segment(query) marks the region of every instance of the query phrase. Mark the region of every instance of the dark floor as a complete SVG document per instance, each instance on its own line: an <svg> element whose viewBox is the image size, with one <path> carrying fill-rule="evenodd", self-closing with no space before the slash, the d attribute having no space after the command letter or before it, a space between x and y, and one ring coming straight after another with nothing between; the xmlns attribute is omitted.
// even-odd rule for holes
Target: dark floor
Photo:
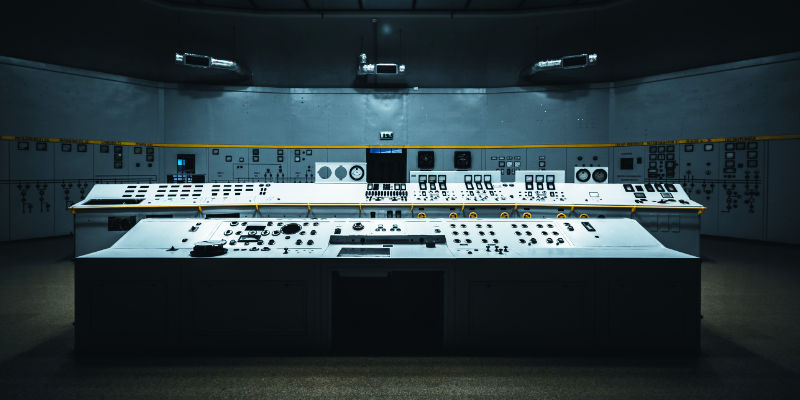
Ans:
<svg viewBox="0 0 800 400"><path fill-rule="evenodd" d="M698 357L542 358L389 357L375 358L350 357L244 358L131 357L77 362L72 353L73 273L70 255L71 237L0 244L0 393L0 399L119 398L337 398L370 397L393 398L615 398L649 399L724 398L800 398L800 265L796 258L799 247L710 238L703 238L702 355Z"/></svg>

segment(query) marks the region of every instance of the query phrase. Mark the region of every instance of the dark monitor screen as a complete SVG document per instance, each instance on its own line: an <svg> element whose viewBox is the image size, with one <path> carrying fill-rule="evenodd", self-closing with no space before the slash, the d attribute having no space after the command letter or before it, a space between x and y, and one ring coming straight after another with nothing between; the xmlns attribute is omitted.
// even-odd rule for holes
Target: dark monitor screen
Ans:
<svg viewBox="0 0 800 400"><path fill-rule="evenodd" d="M367 171L367 183L389 183L406 182L407 167L407 154L406 149L398 148L372 148L366 150Z"/></svg>
<svg viewBox="0 0 800 400"><path fill-rule="evenodd" d="M635 160L631 157L622 157L624 158L620 158L620 169L623 170L631 170L635 167L633 162Z"/></svg>

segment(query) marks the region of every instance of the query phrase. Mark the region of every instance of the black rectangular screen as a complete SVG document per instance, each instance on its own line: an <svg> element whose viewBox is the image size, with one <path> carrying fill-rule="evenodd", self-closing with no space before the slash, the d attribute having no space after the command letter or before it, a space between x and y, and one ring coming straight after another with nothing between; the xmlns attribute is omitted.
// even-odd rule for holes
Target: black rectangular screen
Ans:
<svg viewBox="0 0 800 400"><path fill-rule="evenodd" d="M367 171L367 183L385 183L406 182L406 165L407 154L406 149L366 149Z"/></svg>
<svg viewBox="0 0 800 400"><path fill-rule="evenodd" d="M632 170L634 166L633 165L633 158L621 158L620 161L620 169L623 170Z"/></svg>

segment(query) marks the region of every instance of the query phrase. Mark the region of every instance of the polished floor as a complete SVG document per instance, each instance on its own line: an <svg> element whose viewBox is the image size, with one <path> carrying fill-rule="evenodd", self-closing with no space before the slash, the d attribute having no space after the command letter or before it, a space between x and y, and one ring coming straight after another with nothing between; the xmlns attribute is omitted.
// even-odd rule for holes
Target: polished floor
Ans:
<svg viewBox="0 0 800 400"><path fill-rule="evenodd" d="M586 357L494 358L468 357L190 357L108 357L77 361L72 352L73 276L70 255L71 237L0 244L0 390L0 399L228 398L422 398L653 399L725 398L800 399L800 262L796 261L799 247L714 238L703 238L702 303L702 354L697 357Z"/></svg>

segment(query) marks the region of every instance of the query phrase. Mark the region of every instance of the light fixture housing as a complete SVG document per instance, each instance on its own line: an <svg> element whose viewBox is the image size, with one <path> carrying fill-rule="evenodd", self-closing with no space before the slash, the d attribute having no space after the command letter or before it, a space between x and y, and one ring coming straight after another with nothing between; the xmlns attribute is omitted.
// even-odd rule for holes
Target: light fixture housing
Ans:
<svg viewBox="0 0 800 400"><path fill-rule="evenodd" d="M238 74L244 74L243 70L237 62L230 60L218 59L210 56L191 53L175 53L175 63L193 68L206 69L225 70L237 73Z"/></svg>
<svg viewBox="0 0 800 400"><path fill-rule="evenodd" d="M379 76L394 76L402 74L405 72L406 68L404 64L388 63L380 63L372 64L367 62L367 57L366 53L361 53L359 56L359 64L357 70L357 75L360 76L374 75Z"/></svg>
<svg viewBox="0 0 800 400"><path fill-rule="evenodd" d="M530 76L543 71L562 69L570 69L585 68L591 66L596 65L598 60L598 55L594 53L589 54L586 53L582 54L565 56L559 59L538 61L527 69L527 75Z"/></svg>

